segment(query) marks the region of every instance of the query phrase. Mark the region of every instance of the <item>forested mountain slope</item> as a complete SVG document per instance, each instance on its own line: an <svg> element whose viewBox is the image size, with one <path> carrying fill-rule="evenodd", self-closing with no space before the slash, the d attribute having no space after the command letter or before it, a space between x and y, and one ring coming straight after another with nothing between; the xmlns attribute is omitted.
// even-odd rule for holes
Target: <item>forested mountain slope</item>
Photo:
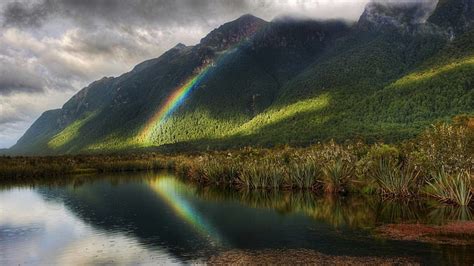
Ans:
<svg viewBox="0 0 474 266"><path fill-rule="evenodd" d="M67 153L117 151L155 147L189 149L222 148L248 145L305 144L332 138L339 140L361 138L369 140L396 141L411 137L434 121L443 120L462 113L474 113L473 79L474 75L473 0L442 0L435 4L392 4L370 3L358 22L351 25L341 21L315 21L280 18L269 23L247 14L214 30L195 46L178 45L158 58L139 64L130 72L116 78L104 78L83 89L60 109L45 112L10 150L14 153Z"/></svg>

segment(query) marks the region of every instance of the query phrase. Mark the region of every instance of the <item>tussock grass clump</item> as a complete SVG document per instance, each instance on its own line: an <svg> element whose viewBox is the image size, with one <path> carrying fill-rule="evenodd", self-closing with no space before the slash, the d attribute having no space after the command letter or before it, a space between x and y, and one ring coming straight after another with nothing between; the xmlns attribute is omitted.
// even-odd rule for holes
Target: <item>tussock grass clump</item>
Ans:
<svg viewBox="0 0 474 266"><path fill-rule="evenodd" d="M455 174L448 174L443 170L434 176L432 180L428 182L428 188L426 189L426 193L431 196L436 198L442 202L456 204L462 206L466 206L470 204L472 198L472 194L471 190L472 186L471 176L466 172L462 172Z"/></svg>
<svg viewBox="0 0 474 266"><path fill-rule="evenodd" d="M204 178L209 182L217 184L230 184L236 181L238 177L238 172L239 168L238 164L231 159L224 159L213 157L211 158L207 158L203 160L201 167Z"/></svg>
<svg viewBox="0 0 474 266"><path fill-rule="evenodd" d="M317 163L314 158L311 157L303 161L298 162L294 162L290 165L288 175L288 182L291 187L295 187L299 189L314 189L319 186L321 182L319 176L320 178L320 171Z"/></svg>
<svg viewBox="0 0 474 266"><path fill-rule="evenodd" d="M340 193L345 192L349 181L352 176L353 176L354 170L353 166L346 162L342 160L336 160L325 164L322 168L324 187L324 191L327 193Z"/></svg>
<svg viewBox="0 0 474 266"><path fill-rule="evenodd" d="M320 164L323 184L325 193L342 193L346 192L351 178L355 176L355 166L357 159L352 150L352 146L346 146L340 145L331 140L329 143L317 146L317 150L315 150L316 155L318 158L318 163Z"/></svg>
<svg viewBox="0 0 474 266"><path fill-rule="evenodd" d="M398 163L396 161L385 158L380 158L377 164L371 169L370 173L371 177L375 180L379 188L380 193L384 196L393 197L402 197L413 196L418 192L419 186L419 171L413 166L409 164Z"/></svg>
<svg viewBox="0 0 474 266"><path fill-rule="evenodd" d="M246 187L250 189L277 189L283 187L285 179L287 175L287 169L277 160L266 158L264 159L244 164L240 173L240 179L242 184Z"/></svg>

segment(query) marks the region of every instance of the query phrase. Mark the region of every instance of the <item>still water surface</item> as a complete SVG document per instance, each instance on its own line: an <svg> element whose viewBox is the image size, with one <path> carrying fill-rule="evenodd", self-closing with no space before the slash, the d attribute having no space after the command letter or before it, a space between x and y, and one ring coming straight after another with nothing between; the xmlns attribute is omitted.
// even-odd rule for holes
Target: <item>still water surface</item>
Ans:
<svg viewBox="0 0 474 266"><path fill-rule="evenodd" d="M376 226L388 223L405 222L441 223L451 220L472 220L471 210L441 207L426 203L383 202L377 199L351 198L329 198L306 193L235 192L222 189L205 188L186 183L168 173L142 173L122 175L106 175L99 177L76 177L71 180L32 186L0 186L0 265L36 264L59 265L112 263L135 264L156 262L165 263L195 263L204 262L210 257L229 250L310 249L329 255L403 257L415 258L426 264L447 264L460 263L473 265L474 261L474 247L425 244L405 241L384 240L374 236L372 229Z"/></svg>

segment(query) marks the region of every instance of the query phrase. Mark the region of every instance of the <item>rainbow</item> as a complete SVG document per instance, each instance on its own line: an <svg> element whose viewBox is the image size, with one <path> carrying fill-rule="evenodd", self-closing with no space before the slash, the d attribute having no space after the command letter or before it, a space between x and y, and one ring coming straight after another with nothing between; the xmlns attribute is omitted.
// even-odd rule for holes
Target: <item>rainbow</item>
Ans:
<svg viewBox="0 0 474 266"><path fill-rule="evenodd" d="M211 243L215 245L222 242L220 237L214 229L210 225L192 206L182 195L184 193L180 193L180 190L186 190L185 185L171 177L161 177L150 182L150 187L169 205L176 215L180 217L193 227L200 235L207 239L211 240Z"/></svg>
<svg viewBox="0 0 474 266"><path fill-rule="evenodd" d="M184 100L194 88L198 87L202 81L207 75L211 66L212 65L204 66L200 72L189 79L181 86L174 90L174 92L170 95L168 97L161 107L152 117L146 124L142 130L140 134L143 140L150 141L153 133L157 127L159 127L181 104Z"/></svg>
<svg viewBox="0 0 474 266"><path fill-rule="evenodd" d="M212 63L202 67L201 71L187 80L183 85L174 90L174 91L148 121L138 135L142 143L149 144L152 142L152 136L163 123L182 103L192 90L193 89L199 86L208 73L213 64ZM248 40L244 37L242 40L225 50L220 52L214 61L217 65L221 61L225 60L229 51L233 51ZM255 31L260 30L260 28L254 29Z"/></svg>

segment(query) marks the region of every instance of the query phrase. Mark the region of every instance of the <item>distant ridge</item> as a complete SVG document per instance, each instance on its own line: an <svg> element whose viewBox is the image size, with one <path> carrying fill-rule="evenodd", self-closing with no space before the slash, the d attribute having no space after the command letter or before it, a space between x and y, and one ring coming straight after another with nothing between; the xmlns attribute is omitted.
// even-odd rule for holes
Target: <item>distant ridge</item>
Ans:
<svg viewBox="0 0 474 266"><path fill-rule="evenodd" d="M448 120L457 114L474 114L474 40L472 0L441 0L435 5L384 5L379 2L369 2L359 21L349 25L343 21L317 21L298 19L285 19L268 22L251 15L245 15L212 31L195 46L177 45L159 57L138 64L133 70L118 77L100 79L81 90L59 109L45 112L8 152L14 154L51 154L138 151L136 150L188 150L221 149L251 145L270 146L281 144L304 145L333 138L339 141L356 138L374 141L392 142L410 138L435 121Z"/></svg>

